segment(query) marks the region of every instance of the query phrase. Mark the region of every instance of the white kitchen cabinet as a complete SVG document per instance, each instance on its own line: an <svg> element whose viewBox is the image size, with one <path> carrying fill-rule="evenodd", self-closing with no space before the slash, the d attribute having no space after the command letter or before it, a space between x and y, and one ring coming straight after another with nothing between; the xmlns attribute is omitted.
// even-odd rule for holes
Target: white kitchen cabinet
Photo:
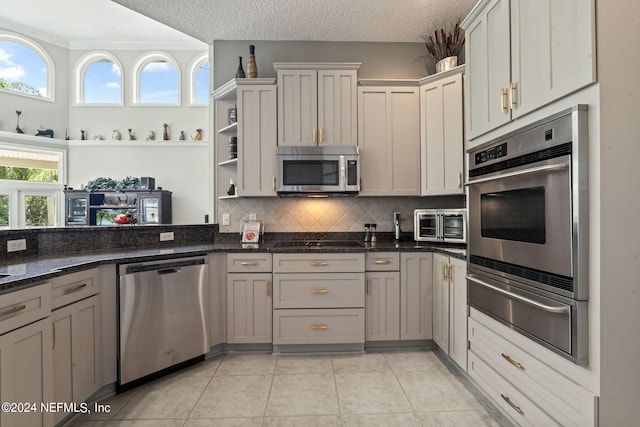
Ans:
<svg viewBox="0 0 640 427"><path fill-rule="evenodd" d="M400 298L401 302L400 307L401 318L400 323L400 340L423 340L432 339L433 275L433 253L403 252L400 256Z"/></svg>
<svg viewBox="0 0 640 427"><path fill-rule="evenodd" d="M53 397L55 402L80 403L85 401L102 387L102 346L100 312L101 304L99 294L60 308L52 312L53 332ZM58 423L67 416L68 412L60 411L54 414L54 422Z"/></svg>
<svg viewBox="0 0 640 427"><path fill-rule="evenodd" d="M216 191L219 198L230 198L244 196L275 196L275 162L274 155L276 144L276 88L274 79L233 79L213 92L215 115L214 125L216 130L214 146L216 162ZM233 158L230 155L229 142L232 137L237 137L237 157ZM229 111L236 107L236 122L229 123ZM234 194L227 194L231 181L234 185Z"/></svg>
<svg viewBox="0 0 640 427"><path fill-rule="evenodd" d="M439 195L464 194L463 182L464 162L463 77L464 65L454 69L420 80L421 161L421 196Z"/></svg>
<svg viewBox="0 0 640 427"><path fill-rule="evenodd" d="M227 257L227 279L226 290L227 314L226 318L227 334L227 343L234 344L272 343L272 291L271 254L263 253L229 253Z"/></svg>
<svg viewBox="0 0 640 427"><path fill-rule="evenodd" d="M273 63L277 74L278 98L278 145L300 146L305 145L357 145L357 73L360 63Z"/></svg>
<svg viewBox="0 0 640 427"><path fill-rule="evenodd" d="M358 145L360 150L361 176L361 185L360 196L420 196L420 105L417 81L406 82L404 86L393 86L394 81L361 80L358 90Z"/></svg>
<svg viewBox="0 0 640 427"><path fill-rule="evenodd" d="M554 0L543 2L535 2L519 0L487 0L478 3L461 25L465 31L466 82L465 93L467 128L467 137L470 141L477 137L596 81L595 28L595 0Z"/></svg>
<svg viewBox="0 0 640 427"><path fill-rule="evenodd" d="M227 277L226 260L226 254L218 252L208 254L209 290L209 341L213 351L217 352L221 350L221 344L225 343L226 319L226 281Z"/></svg>
<svg viewBox="0 0 640 427"><path fill-rule="evenodd" d="M463 370L467 370L467 316L468 318L466 283L466 262L441 254L433 254L433 341L458 364Z"/></svg>
<svg viewBox="0 0 640 427"><path fill-rule="evenodd" d="M365 341L396 341L400 339L400 261L398 252L367 252L366 257L365 271L366 288L365 311Z"/></svg>
<svg viewBox="0 0 640 427"><path fill-rule="evenodd" d="M20 427L53 426L53 414L41 410L40 403L53 402L52 337L52 328L49 316L51 305L51 288L49 283L5 294L0 297L0 401L18 404L32 404L37 406L30 412L0 411L0 425Z"/></svg>

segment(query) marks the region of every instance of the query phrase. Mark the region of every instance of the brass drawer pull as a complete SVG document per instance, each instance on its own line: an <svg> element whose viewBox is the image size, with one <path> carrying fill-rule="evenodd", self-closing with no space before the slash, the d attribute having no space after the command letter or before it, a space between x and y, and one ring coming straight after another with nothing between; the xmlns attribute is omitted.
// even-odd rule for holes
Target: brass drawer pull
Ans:
<svg viewBox="0 0 640 427"><path fill-rule="evenodd" d="M507 113L508 111L508 107L505 106L505 99L507 96L507 91L505 88L501 88L500 91L500 109L501 113Z"/></svg>
<svg viewBox="0 0 640 427"><path fill-rule="evenodd" d="M87 285L87 283L82 283L82 284L71 287L64 290L63 294L65 295L76 292L86 287Z"/></svg>
<svg viewBox="0 0 640 427"><path fill-rule="evenodd" d="M520 363L514 360L510 355L503 353L501 353L502 357L514 366L520 369L524 369L524 366Z"/></svg>
<svg viewBox="0 0 640 427"><path fill-rule="evenodd" d="M251 262L243 261L239 263L242 266L257 266L258 264L258 262Z"/></svg>
<svg viewBox="0 0 640 427"><path fill-rule="evenodd" d="M313 330L327 330L329 328L328 325L312 325L311 328Z"/></svg>
<svg viewBox="0 0 640 427"><path fill-rule="evenodd" d="M266 296L269 297L271 296L272 290L272 284L271 280L267 280L266 285Z"/></svg>
<svg viewBox="0 0 640 427"><path fill-rule="evenodd" d="M391 264L391 260L389 259L376 259L374 262L374 264L383 265Z"/></svg>
<svg viewBox="0 0 640 427"><path fill-rule="evenodd" d="M505 402L511 406L515 411L522 415L524 415L524 413L521 408L511 401L510 398L502 394L501 395L501 396Z"/></svg>
<svg viewBox="0 0 640 427"><path fill-rule="evenodd" d="M324 261L322 262L312 262L311 265L312 266L316 267L321 266L328 266L329 264L328 262Z"/></svg>
<svg viewBox="0 0 640 427"><path fill-rule="evenodd" d="M8 316L16 313L26 308L26 305L22 304L22 305L12 307L8 309L1 312L0 313L0 317Z"/></svg>
<svg viewBox="0 0 640 427"><path fill-rule="evenodd" d="M312 288L311 293L318 294L327 294L329 292L328 289L313 289Z"/></svg>

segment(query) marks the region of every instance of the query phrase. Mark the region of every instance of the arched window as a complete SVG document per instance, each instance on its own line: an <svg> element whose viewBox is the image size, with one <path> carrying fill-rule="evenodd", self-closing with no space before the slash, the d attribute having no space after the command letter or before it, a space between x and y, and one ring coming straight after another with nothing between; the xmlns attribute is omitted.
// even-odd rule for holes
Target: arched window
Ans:
<svg viewBox="0 0 640 427"><path fill-rule="evenodd" d="M191 90L190 95L190 103L194 105L209 105L209 66L208 55L206 54L195 59L191 68L191 79L190 86Z"/></svg>
<svg viewBox="0 0 640 427"><path fill-rule="evenodd" d="M75 102L78 104L92 104L123 105L123 97L122 68L118 60L112 55L106 52L93 52L84 56L77 62L74 74L75 82Z"/></svg>
<svg viewBox="0 0 640 427"><path fill-rule="evenodd" d="M165 53L158 52L154 52L146 55L139 59L134 69L134 79L133 104L180 105L180 77L179 68L175 60Z"/></svg>
<svg viewBox="0 0 640 427"><path fill-rule="evenodd" d="M7 90L22 95L50 101L54 101L54 69L52 60L46 52L34 42L22 36L16 34L0 31L0 90Z"/></svg>

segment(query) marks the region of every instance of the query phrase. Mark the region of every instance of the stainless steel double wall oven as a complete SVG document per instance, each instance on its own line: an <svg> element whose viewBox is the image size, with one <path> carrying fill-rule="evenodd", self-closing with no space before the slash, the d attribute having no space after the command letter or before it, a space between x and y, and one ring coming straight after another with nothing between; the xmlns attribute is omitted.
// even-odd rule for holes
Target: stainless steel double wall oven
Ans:
<svg viewBox="0 0 640 427"><path fill-rule="evenodd" d="M588 357L588 329L587 314L588 292L588 146L587 106L579 105L474 149L468 152L469 263L468 290L469 304L576 363L585 364Z"/></svg>

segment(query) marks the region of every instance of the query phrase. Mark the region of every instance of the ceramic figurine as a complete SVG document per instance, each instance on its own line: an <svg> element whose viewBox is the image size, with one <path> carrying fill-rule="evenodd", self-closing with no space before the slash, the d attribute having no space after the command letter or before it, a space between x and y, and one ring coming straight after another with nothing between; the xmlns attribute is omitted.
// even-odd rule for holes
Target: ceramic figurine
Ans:
<svg viewBox="0 0 640 427"><path fill-rule="evenodd" d="M163 134L163 140L167 141L168 140L169 140L168 128L168 124L164 123L166 124L163 124L164 131Z"/></svg>
<svg viewBox="0 0 640 427"><path fill-rule="evenodd" d="M96 141L100 140L104 140L104 137L102 135L98 134L99 135L95 135L93 139L94 140Z"/></svg>
<svg viewBox="0 0 640 427"><path fill-rule="evenodd" d="M121 135L119 131L116 129L114 129L112 133L111 139L114 140L119 140L121 139Z"/></svg>
<svg viewBox="0 0 640 427"><path fill-rule="evenodd" d="M17 121L16 132L19 133L23 134L24 132L24 131L19 125L19 118L22 113L22 111L18 110L16 110L17 117Z"/></svg>
<svg viewBox="0 0 640 427"><path fill-rule="evenodd" d="M196 133L195 138L193 135L192 138L193 140L198 141L202 140L202 129L196 129Z"/></svg>
<svg viewBox="0 0 640 427"><path fill-rule="evenodd" d="M186 139L185 135L184 130L181 130L180 133L179 140L184 141Z"/></svg>
<svg viewBox="0 0 640 427"><path fill-rule="evenodd" d="M128 128L129 140L133 140L137 139L135 138L135 134L136 133L132 132L132 128Z"/></svg>
<svg viewBox="0 0 640 427"><path fill-rule="evenodd" d="M257 68L257 66L255 56L255 45L251 45L249 46L250 50L250 54L249 59L247 65L247 78L257 78L258 73Z"/></svg>
<svg viewBox="0 0 640 427"><path fill-rule="evenodd" d="M244 78L246 77L245 72L243 68L242 62L242 58L240 55L239 60L239 64L235 77L238 78Z"/></svg>
<svg viewBox="0 0 640 427"><path fill-rule="evenodd" d="M150 130L146 138L147 142L148 141L152 140L151 141L155 140L155 132L152 130Z"/></svg>
<svg viewBox="0 0 640 427"><path fill-rule="evenodd" d="M81 130L81 140L84 140L82 141L86 140L86 135L85 130Z"/></svg>
<svg viewBox="0 0 640 427"><path fill-rule="evenodd" d="M54 131L51 129L38 129L36 135L34 136L44 136L52 138L54 137Z"/></svg>

